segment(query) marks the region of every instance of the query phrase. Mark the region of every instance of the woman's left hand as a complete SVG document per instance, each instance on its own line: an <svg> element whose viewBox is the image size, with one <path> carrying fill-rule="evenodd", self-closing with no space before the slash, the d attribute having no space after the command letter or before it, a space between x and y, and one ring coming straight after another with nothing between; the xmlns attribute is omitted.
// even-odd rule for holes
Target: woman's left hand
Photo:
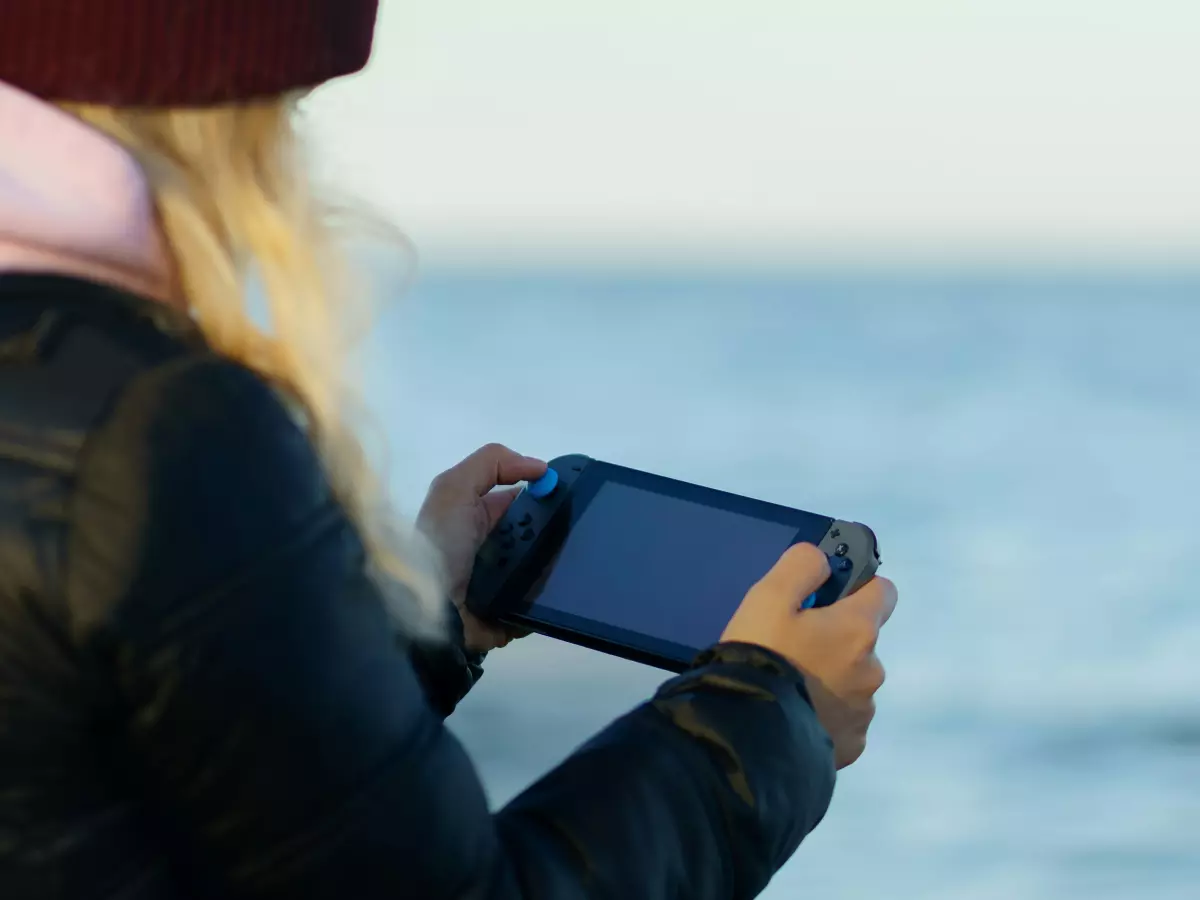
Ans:
<svg viewBox="0 0 1200 900"><path fill-rule="evenodd" d="M518 454L501 444L487 444L434 479L418 514L417 525L432 541L442 554L453 602L463 621L465 645L468 650L484 652L507 645L513 638L521 636L520 631L480 620L465 608L465 594L477 552L517 495L520 489L493 490L498 487L541 478L547 468L547 462Z"/></svg>

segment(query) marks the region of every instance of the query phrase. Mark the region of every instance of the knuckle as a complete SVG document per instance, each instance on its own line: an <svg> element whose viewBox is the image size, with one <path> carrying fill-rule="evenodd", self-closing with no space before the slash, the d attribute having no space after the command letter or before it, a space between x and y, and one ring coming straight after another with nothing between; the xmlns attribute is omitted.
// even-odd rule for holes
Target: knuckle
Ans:
<svg viewBox="0 0 1200 900"><path fill-rule="evenodd" d="M876 702L873 697L869 697L863 704L863 738L865 742L866 730L874 720L877 710Z"/></svg>
<svg viewBox="0 0 1200 900"><path fill-rule="evenodd" d="M865 685L872 695L879 691L886 681L886 671L884 667L877 657L871 656L866 665L866 670L864 678Z"/></svg>
<svg viewBox="0 0 1200 900"><path fill-rule="evenodd" d="M887 612L888 619L893 614L898 602L898 590L894 582L886 578L878 578L879 584L881 603L883 607Z"/></svg>
<svg viewBox="0 0 1200 900"><path fill-rule="evenodd" d="M847 742L846 746L843 752L843 766L852 764L860 759L864 753L866 748L866 740L865 735L855 738Z"/></svg>
<svg viewBox="0 0 1200 900"><path fill-rule="evenodd" d="M861 660L871 656L874 652L877 643L878 633L872 622L864 618L856 618L849 623L848 627L847 642L854 650L856 660Z"/></svg>
<svg viewBox="0 0 1200 900"><path fill-rule="evenodd" d="M877 620L882 619L886 621L895 605L896 590L894 584L885 578L875 576L857 591L852 596L858 601L855 605L857 609Z"/></svg>
<svg viewBox="0 0 1200 900"><path fill-rule="evenodd" d="M859 635L860 658L868 658L872 656L876 650L878 634L874 629L867 629Z"/></svg>

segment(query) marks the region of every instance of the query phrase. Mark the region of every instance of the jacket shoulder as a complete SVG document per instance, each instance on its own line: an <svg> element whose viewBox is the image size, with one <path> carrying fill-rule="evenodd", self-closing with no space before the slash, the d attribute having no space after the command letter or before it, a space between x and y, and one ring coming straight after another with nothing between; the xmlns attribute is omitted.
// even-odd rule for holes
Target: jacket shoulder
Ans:
<svg viewBox="0 0 1200 900"><path fill-rule="evenodd" d="M63 474L73 473L87 435L107 413L123 388L137 375L181 357L204 352L201 335L187 317L153 301L140 299L98 284L56 276L0 274L0 461Z"/></svg>
<svg viewBox="0 0 1200 900"><path fill-rule="evenodd" d="M124 623L166 621L190 599L222 590L258 566L267 566L293 542L309 540L311 531L325 530L352 538L315 448L274 389L254 372L218 356L185 356L141 373L127 383L103 420L88 432L73 484L67 592L75 624L82 637L117 614ZM346 546L347 560L359 556L360 546Z"/></svg>
<svg viewBox="0 0 1200 900"><path fill-rule="evenodd" d="M62 277L4 275L0 277L0 518L27 545L24 584L0 584L0 596L36 596L45 619L59 622L73 641L79 641L135 589L134 574L169 603L168 584L199 586L234 571L330 498L317 454L272 387L247 368L210 352L192 319L159 303L91 283Z"/></svg>

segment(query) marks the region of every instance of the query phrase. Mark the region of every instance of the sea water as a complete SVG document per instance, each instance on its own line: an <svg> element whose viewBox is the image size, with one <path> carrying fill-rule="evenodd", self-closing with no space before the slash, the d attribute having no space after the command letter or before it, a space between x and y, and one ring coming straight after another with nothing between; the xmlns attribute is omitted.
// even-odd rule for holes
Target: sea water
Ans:
<svg viewBox="0 0 1200 900"><path fill-rule="evenodd" d="M879 533L884 572L900 586L901 603L879 647L889 674L866 756L841 774L829 814L766 891L767 898L922 898L926 900L1196 900L1200 891L1200 275L991 274L724 276L428 272L377 335L369 387L390 436L397 492L414 505L430 476L482 443L495 440L543 458L576 451L723 489L869 523ZM500 806L616 716L644 700L665 676L657 671L535 636L491 656L486 676L449 722L475 759L494 805Z"/></svg>

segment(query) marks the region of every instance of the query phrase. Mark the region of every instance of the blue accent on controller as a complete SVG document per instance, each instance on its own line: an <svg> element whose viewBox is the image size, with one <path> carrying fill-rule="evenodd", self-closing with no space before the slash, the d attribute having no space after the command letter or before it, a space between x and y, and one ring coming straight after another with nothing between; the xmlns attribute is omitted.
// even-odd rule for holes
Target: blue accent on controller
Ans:
<svg viewBox="0 0 1200 900"><path fill-rule="evenodd" d="M802 610L809 609L819 606L826 606L836 601L845 589L854 567L852 562L848 558L834 554L826 554L829 561L831 574L829 578L818 590L807 597L801 606Z"/></svg>
<svg viewBox="0 0 1200 900"><path fill-rule="evenodd" d="M526 489L529 495L536 499L541 499L552 493L558 485L559 479L557 471L552 468L548 468L543 476L537 480L528 484Z"/></svg>

